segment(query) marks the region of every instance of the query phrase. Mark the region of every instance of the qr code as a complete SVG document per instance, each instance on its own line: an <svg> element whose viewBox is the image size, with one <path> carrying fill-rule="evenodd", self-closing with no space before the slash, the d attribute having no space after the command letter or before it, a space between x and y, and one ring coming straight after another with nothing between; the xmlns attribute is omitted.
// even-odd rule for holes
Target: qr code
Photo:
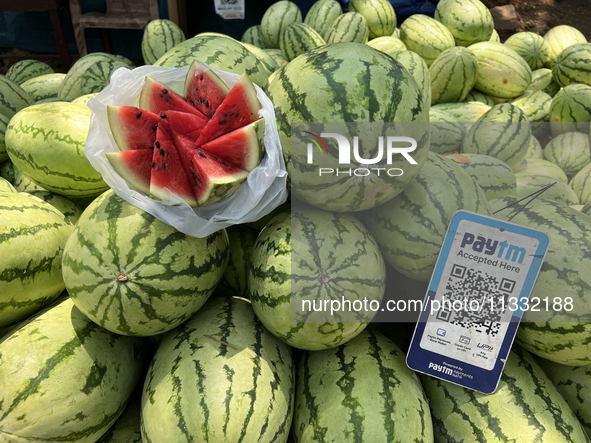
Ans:
<svg viewBox="0 0 591 443"><path fill-rule="evenodd" d="M222 6L229 5L234 5L238 3L238 0L220 0L220 2Z"/></svg>
<svg viewBox="0 0 591 443"><path fill-rule="evenodd" d="M507 301L515 288L516 282L506 278L499 279L485 272L454 264L445 288L443 295L442 309L438 310L437 319L467 328L472 328L476 331L485 333L491 336L496 336L499 331L501 325L500 321L507 307Z"/></svg>

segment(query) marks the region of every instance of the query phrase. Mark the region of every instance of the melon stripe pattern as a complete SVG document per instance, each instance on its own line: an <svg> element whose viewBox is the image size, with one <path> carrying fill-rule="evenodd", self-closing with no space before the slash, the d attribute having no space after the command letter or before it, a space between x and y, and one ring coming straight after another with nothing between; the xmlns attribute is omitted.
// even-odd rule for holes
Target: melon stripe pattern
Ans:
<svg viewBox="0 0 591 443"><path fill-rule="evenodd" d="M524 159L514 170L515 173L548 177L564 183L568 183L568 179L564 171L556 164L547 160L542 159Z"/></svg>
<svg viewBox="0 0 591 443"><path fill-rule="evenodd" d="M54 73L50 74L45 74L28 80L21 84L21 87L32 96L35 101L52 97L57 97L61 84L66 75L61 73Z"/></svg>
<svg viewBox="0 0 591 443"><path fill-rule="evenodd" d="M433 108L429 111L431 137L430 144L430 151L441 154L459 151L466 132L464 124L458 122L458 120L446 112Z"/></svg>
<svg viewBox="0 0 591 443"><path fill-rule="evenodd" d="M149 367L143 390L141 412L142 441L146 443L222 441L240 443L283 443L287 441L293 415L295 372L291 349L269 333L257 319L248 301L239 298L223 297L210 300L197 314L181 327L167 334L162 341Z"/></svg>
<svg viewBox="0 0 591 443"><path fill-rule="evenodd" d="M336 19L339 16L343 13L340 4L334 0L317 0L312 6L308 12L303 22L311 27L325 39L330 26Z"/></svg>
<svg viewBox="0 0 591 443"><path fill-rule="evenodd" d="M431 77L429 68L424 60L415 52L407 50L399 50L390 55L397 61L404 66L415 80L423 95L425 106L424 104L424 109L429 109L432 100L431 95Z"/></svg>
<svg viewBox="0 0 591 443"><path fill-rule="evenodd" d="M533 123L538 122L546 122L549 120L549 116L552 99L548 94L542 91L526 91L524 94L511 101L511 104L520 108L524 113L528 121ZM532 131L536 126L532 125Z"/></svg>
<svg viewBox="0 0 591 443"><path fill-rule="evenodd" d="M474 43L488 41L491 37L494 30L494 24L492 16L487 7L479 0L441 0L437 5L434 17L448 28L454 36L457 46L468 46Z"/></svg>
<svg viewBox="0 0 591 443"><path fill-rule="evenodd" d="M4 115L0 114L0 162L3 162L9 159L9 157L6 148L5 139L5 135L8 123L9 123L10 119Z"/></svg>
<svg viewBox="0 0 591 443"><path fill-rule="evenodd" d="M0 193L0 295L0 328L11 325L28 317L57 298L64 289L61 267L63 249L73 228L55 208L45 202L33 200L26 194Z"/></svg>
<svg viewBox="0 0 591 443"><path fill-rule="evenodd" d="M17 193L16 189L14 187L9 181L2 177L0 177L0 192Z"/></svg>
<svg viewBox="0 0 591 443"><path fill-rule="evenodd" d="M365 330L358 336L340 347L329 350L303 353L298 366L298 379L296 387L296 402L293 429L298 442L359 442L386 443L433 442L433 429L428 403L417 375L406 366L404 353L389 339L378 332Z"/></svg>
<svg viewBox="0 0 591 443"><path fill-rule="evenodd" d="M537 138L532 135L526 156L524 160L535 159L543 159L543 151L540 143L537 139Z"/></svg>
<svg viewBox="0 0 591 443"><path fill-rule="evenodd" d="M261 33L264 45L269 48L279 48L279 41L281 33L286 27L295 22L302 22L302 15L300 9L294 2L283 0L275 3L266 10L261 20Z"/></svg>
<svg viewBox="0 0 591 443"><path fill-rule="evenodd" d="M131 400L121 415L114 425L110 427L106 433L96 442L98 443L142 443L141 434L141 426L140 417L141 419L140 398ZM132 397L136 397L134 393Z"/></svg>
<svg viewBox="0 0 591 443"><path fill-rule="evenodd" d="M397 20L396 15L393 7L388 0L351 0L348 5L348 11L360 13L365 19L368 25L369 35L369 40L381 36L390 36L395 31Z"/></svg>
<svg viewBox="0 0 591 443"><path fill-rule="evenodd" d="M567 183L559 181L553 178L539 175L529 175L521 173L516 173L516 191L514 195L520 197L526 197L547 187L553 185L542 194L544 198L567 206L578 205L579 201L577 196Z"/></svg>
<svg viewBox="0 0 591 443"><path fill-rule="evenodd" d="M65 197L46 191L40 191L38 190L29 192L32 197L38 198L48 203L60 212L64 217L68 221L74 226L82 213L81 208L75 203Z"/></svg>
<svg viewBox="0 0 591 443"><path fill-rule="evenodd" d="M568 132L560 135L551 140L544 148L543 155L545 159L559 166L565 173L568 179L572 179L580 170L591 162L591 140L588 134L576 132Z"/></svg>
<svg viewBox="0 0 591 443"><path fill-rule="evenodd" d="M263 89L267 86L268 82L266 70L260 60L240 43L233 39L223 35L200 34L179 44L169 51L156 61L153 65L168 67L189 67L195 59L203 62L215 69L232 72L241 75L246 72L251 80Z"/></svg>
<svg viewBox="0 0 591 443"><path fill-rule="evenodd" d="M318 46L324 45L325 43L324 39L311 27L303 23L293 23L281 31L279 42L279 46L284 57L289 61L293 60L297 56L306 52Z"/></svg>
<svg viewBox="0 0 591 443"><path fill-rule="evenodd" d="M75 307L69 298L31 320L0 343L0 437L3 441L18 442L35 441L39 442L58 441L63 442L94 443L114 423L124 410L129 397L141 377L143 360L139 342L134 339L110 333L88 319Z"/></svg>
<svg viewBox="0 0 591 443"><path fill-rule="evenodd" d="M27 60L22 60L15 63L9 68L6 74L7 78L19 85L32 78L46 74L54 73L54 70L47 64L38 60L26 59Z"/></svg>
<svg viewBox="0 0 591 443"><path fill-rule="evenodd" d="M204 304L222 277L228 258L228 240L225 231L219 231L205 238L189 237L120 198L111 190L94 200L83 213L65 247L63 259L63 277L69 294L81 311L94 321L109 330L120 334L146 336L167 332L185 321Z"/></svg>
<svg viewBox="0 0 591 443"><path fill-rule="evenodd" d="M346 42L365 43L368 41L369 30L367 22L363 16L356 12L348 12L337 17L337 19L331 24L329 29L326 33L325 39L327 44Z"/></svg>
<svg viewBox="0 0 591 443"><path fill-rule="evenodd" d="M382 256L374 239L363 225L351 216L322 211L301 205L277 216L259 234L252 253L248 279L248 287L254 310L267 329L291 346L309 350L327 349L341 345L359 334L373 317L373 312L340 312L333 317L329 312L315 312L299 309L293 313L295 322L292 322L292 303L302 306L299 299L292 299L292 293L303 301L339 299L344 298L353 302L367 297L368 302L381 300L384 294L386 271Z"/></svg>
<svg viewBox="0 0 591 443"><path fill-rule="evenodd" d="M492 107L480 102L465 102L461 103L447 103L434 105L432 109L434 109L448 113L459 122L468 122L472 123L475 122L487 112L492 108ZM468 125L466 127L468 128L472 125Z"/></svg>
<svg viewBox="0 0 591 443"><path fill-rule="evenodd" d="M556 136L564 132L574 131L588 133L589 131L589 123L591 120L591 86L580 84L573 84L564 87L555 95L552 101L550 109L549 118L552 134Z"/></svg>
<svg viewBox="0 0 591 443"><path fill-rule="evenodd" d="M514 50L525 59L532 70L542 69L548 61L550 56L550 48L542 36L531 32L519 32L509 37L504 44Z"/></svg>
<svg viewBox="0 0 591 443"><path fill-rule="evenodd" d="M507 164L491 156L476 154L455 154L449 157L470 175L477 185L481 187L485 193L487 200L490 200L515 193L516 189L516 183L515 174Z"/></svg>
<svg viewBox="0 0 591 443"><path fill-rule="evenodd" d="M106 53L96 52L83 56L70 68L60 87L58 95L59 98L68 100L72 100L83 95L81 88L82 75L94 64L100 61L112 61L117 59L116 56Z"/></svg>
<svg viewBox="0 0 591 443"><path fill-rule="evenodd" d="M543 37L550 49L550 58L545 67L551 68L555 60L563 51L565 49L577 43L586 43L587 41L585 36L580 31L573 27L568 25L559 25L549 30Z"/></svg>
<svg viewBox="0 0 591 443"><path fill-rule="evenodd" d="M228 265L225 270L221 281L219 285L216 289L217 294L232 296L239 296L249 298L248 291L247 281L251 255L258 235L257 231L249 227L243 225L229 226L226 230L229 240L229 256Z"/></svg>
<svg viewBox="0 0 591 443"><path fill-rule="evenodd" d="M528 90L544 90L554 83L552 77L552 71L547 68L541 68L536 70L532 71L532 79L529 86L528 85Z"/></svg>
<svg viewBox="0 0 591 443"><path fill-rule="evenodd" d="M167 52L185 40L185 36L181 28L175 23L169 20L160 19L150 21L144 30L141 47L143 60L148 65L152 65Z"/></svg>
<svg viewBox="0 0 591 443"><path fill-rule="evenodd" d="M573 178L569 183L571 187L575 192L579 198L579 203L585 205L591 201L591 165L587 165L580 170Z"/></svg>
<svg viewBox="0 0 591 443"><path fill-rule="evenodd" d="M99 61L89 67L84 73L81 78L81 92L83 95L100 92L109 84L111 76L116 70L122 67L126 67L126 64L118 60L111 60L109 61Z"/></svg>
<svg viewBox="0 0 591 443"><path fill-rule="evenodd" d="M573 309L569 311L558 306L537 312L529 311L525 312L517 334L517 341L528 350L543 358L571 366L587 365L591 363L591 325L589 321L591 310L591 275L588 271L591 267L591 217L564 205L546 199L542 196L534 200L524 208L519 203L494 214L499 219L510 219L514 223L545 231L551 238L550 246L531 295L542 300L546 297L551 300L558 296L564 307L567 297L571 297ZM498 211L517 201L518 197L506 196L490 202L492 212Z"/></svg>
<svg viewBox="0 0 591 443"><path fill-rule="evenodd" d="M476 90L477 89L472 89L467 95L464 101L467 102L474 102L474 101L482 103L490 107L495 106L496 103L492 97L488 95Z"/></svg>
<svg viewBox="0 0 591 443"><path fill-rule="evenodd" d="M253 45L262 49L266 47L263 45L262 38L261 29L260 25L256 25L249 28L245 31L242 37L241 42Z"/></svg>
<svg viewBox="0 0 591 443"><path fill-rule="evenodd" d="M379 50L393 57L395 53L404 51L407 49L404 43L398 38L390 36L381 36L383 37L378 37L367 42L367 45L374 48ZM411 52L410 50L405 52Z"/></svg>
<svg viewBox="0 0 591 443"><path fill-rule="evenodd" d="M578 43L567 48L559 54L554 63L552 70L553 80L560 86L566 86L570 84L582 83L591 86L591 43Z"/></svg>
<svg viewBox="0 0 591 443"><path fill-rule="evenodd" d="M33 104L34 98L17 84L6 77L0 74L0 114L10 118L19 111Z"/></svg>
<svg viewBox="0 0 591 443"><path fill-rule="evenodd" d="M406 19L402 24L400 28L400 38L404 42L408 49L417 53L424 59L429 67L439 55L455 45L454 38L450 31L441 23L425 15L419 14L415 14Z"/></svg>
<svg viewBox="0 0 591 443"><path fill-rule="evenodd" d="M463 47L454 47L444 51L434 60L429 69L431 80L431 104L451 102L462 102L472 89L477 79L478 65L478 61L475 55L469 50Z"/></svg>
<svg viewBox="0 0 591 443"><path fill-rule="evenodd" d="M536 362L527 352L514 347L508 359L497 390L494 394L486 395L434 378L422 375L421 380L430 402L436 441L441 443L464 442L517 442L521 443L542 442L568 443L575 442L590 442L582 427L568 405Z"/></svg>

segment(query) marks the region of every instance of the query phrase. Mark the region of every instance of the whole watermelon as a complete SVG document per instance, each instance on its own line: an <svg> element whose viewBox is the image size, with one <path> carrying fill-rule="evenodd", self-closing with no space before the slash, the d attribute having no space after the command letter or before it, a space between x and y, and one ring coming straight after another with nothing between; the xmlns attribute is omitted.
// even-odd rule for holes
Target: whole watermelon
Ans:
<svg viewBox="0 0 591 443"><path fill-rule="evenodd" d="M144 30L141 47L144 62L149 65L153 64L168 51L172 49L177 45L185 41L185 36L181 28L175 23L169 20L160 19L150 21Z"/></svg>
<svg viewBox="0 0 591 443"><path fill-rule="evenodd" d="M369 30L369 40L381 36L391 36L395 29L397 22L397 18L394 9L388 0L351 0L348 5L349 11L359 13L364 17L367 22Z"/></svg>
<svg viewBox="0 0 591 443"><path fill-rule="evenodd" d="M304 129L320 135L325 128L324 122L340 122L343 133L351 140L359 134L360 153L363 158L375 158L378 145L378 136L389 127L382 122L427 122L428 114L420 88L407 70L389 56L366 45L354 43L340 43L316 48L296 58L275 75L267 90L269 96L274 103L283 155L291 178L292 193L298 198L320 208L332 211L358 211L377 206L397 195L419 171L425 161L428 150L428 128L415 123L404 128L404 136L414 132L417 148L412 152L413 164L401 155L395 155L386 167L403 169L403 175L391 176L373 173L364 177L329 174L318 176L318 167L334 167L339 152L335 140L325 139L328 156L316 152L313 163L309 165L306 147L310 140L298 131L292 134L292 124L298 122L311 122ZM363 122L365 125L352 125L345 127L344 122ZM361 165L347 164L339 167L349 168ZM367 123L375 123L370 131ZM322 90L322 101L318 98Z"/></svg>
<svg viewBox="0 0 591 443"><path fill-rule="evenodd" d="M478 42L482 42L489 41L494 30L494 24L492 16L487 7L479 0L441 0L437 5L434 17L448 28L454 36L457 46L468 46Z"/></svg>
<svg viewBox="0 0 591 443"><path fill-rule="evenodd" d="M120 198L111 190L102 195L86 208L64 248L63 262L63 274L66 287L78 308L94 321L112 332L126 335L147 336L163 333L175 328L193 315L208 299L221 279L228 259L228 239L225 231L219 231L205 238L189 237Z"/></svg>

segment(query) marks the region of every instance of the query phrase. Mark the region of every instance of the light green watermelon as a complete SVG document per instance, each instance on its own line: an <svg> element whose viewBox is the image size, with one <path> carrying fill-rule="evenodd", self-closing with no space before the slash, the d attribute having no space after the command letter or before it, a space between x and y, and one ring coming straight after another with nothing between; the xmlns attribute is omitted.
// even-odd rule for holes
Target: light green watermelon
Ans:
<svg viewBox="0 0 591 443"><path fill-rule="evenodd" d="M275 59L268 53L262 49L256 46L243 42L242 44L253 54L258 58L266 69L269 75L279 69L279 65Z"/></svg>
<svg viewBox="0 0 591 443"><path fill-rule="evenodd" d="M588 134L577 132L567 132L557 136L548 143L544 148L543 155L545 159L558 165L566 174L569 180L573 178L582 168L591 163L591 140Z"/></svg>
<svg viewBox="0 0 591 443"><path fill-rule="evenodd" d="M303 22L311 27L326 40L328 30L330 29L330 25L343 13L341 6L336 0L317 0L312 6L306 15Z"/></svg>
<svg viewBox="0 0 591 443"><path fill-rule="evenodd" d="M313 352L304 352L299 361L293 429L297 442L363 442L382 443L433 442L433 428L428 403L417 375L406 366L404 354L400 348L384 335L366 329L358 336L338 348Z"/></svg>
<svg viewBox="0 0 591 443"><path fill-rule="evenodd" d="M591 165L587 165L580 170L572 179L569 184L575 192L579 199L579 203L585 205L591 202Z"/></svg>
<svg viewBox="0 0 591 443"><path fill-rule="evenodd" d="M549 118L552 134L556 136L562 133L572 131L589 133L589 123L591 120L591 86L580 84L572 84L561 89L554 97L552 101L549 114Z"/></svg>
<svg viewBox="0 0 591 443"><path fill-rule="evenodd" d="M257 238L258 233L255 229L242 225L231 226L226 229L229 241L229 255L228 264L219 285L216 289L216 294L249 298L247 283L248 271L253 248Z"/></svg>
<svg viewBox="0 0 591 443"><path fill-rule="evenodd" d="M293 414L295 375L291 349L266 330L256 317L248 301L240 298L223 297L210 299L201 310L182 326L164 336L149 367L142 394L141 417L142 442L147 443L176 442L241 442L278 443L287 441Z"/></svg>
<svg viewBox="0 0 591 443"><path fill-rule="evenodd" d="M96 323L113 332L126 335L147 336L156 335L173 329L191 317L205 303L221 279L228 260L228 239L225 231L219 231L205 238L189 237L120 198L112 191L108 191L91 203L80 218L64 249L63 264L63 276L67 290L79 309Z"/></svg>
<svg viewBox="0 0 591 443"><path fill-rule="evenodd" d="M519 32L509 37L504 43L504 44L512 49L524 58L532 70L542 69L549 60L550 56L550 48L542 36L539 35L532 32Z"/></svg>
<svg viewBox="0 0 591 443"><path fill-rule="evenodd" d="M461 102L465 100L468 94L474 86L477 78L478 68L478 61L476 57L469 49L462 47L453 47L446 50L437 57L431 65L429 69L431 80L431 104L445 103L450 102Z"/></svg>
<svg viewBox="0 0 591 443"><path fill-rule="evenodd" d="M63 214L64 218L74 226L82 213L82 209L77 204L63 196L44 190L33 190L28 193L34 197L38 198L48 203Z"/></svg>
<svg viewBox="0 0 591 443"><path fill-rule="evenodd" d="M474 123L487 112L491 109L491 106L476 101L476 102L445 103L435 105L430 109L436 109L448 113L459 122L466 123ZM472 125L465 125L468 128Z"/></svg>
<svg viewBox="0 0 591 443"><path fill-rule="evenodd" d="M279 40L282 32L286 27L295 22L302 22L302 15L298 6L293 2L286 0L282 0L271 5L265 12L261 20L261 33L263 44L269 48L279 48Z"/></svg>
<svg viewBox="0 0 591 443"><path fill-rule="evenodd" d="M141 432L141 405L140 398L133 398L137 396L134 394L132 398L119 418L97 442L98 443L142 443Z"/></svg>
<svg viewBox="0 0 591 443"><path fill-rule="evenodd" d="M261 25L252 26L245 31L240 42L245 43L264 49L265 46L262 40Z"/></svg>
<svg viewBox="0 0 591 443"><path fill-rule="evenodd" d="M35 77L47 74L51 74L55 72L48 64L34 59L25 59L17 62L10 66L10 67L6 73L6 77L17 84L20 85L26 81Z"/></svg>
<svg viewBox="0 0 591 443"><path fill-rule="evenodd" d="M125 63L119 60L105 60L101 61L98 61L92 65L82 74L80 88L83 95L98 93L102 91L110 82L111 76L117 69L126 67Z"/></svg>
<svg viewBox="0 0 591 443"><path fill-rule="evenodd" d="M429 281L431 276L452 215L458 210L462 209L488 215L490 211L484 191L476 184L469 174L453 161L431 151L425 165L420 172L398 196L384 204L364 214L364 222L380 246L386 262L406 276L419 281Z"/></svg>
<svg viewBox="0 0 591 443"><path fill-rule="evenodd" d="M40 314L0 342L0 438L7 442L66 442L95 443L121 415L133 390L142 377L144 361L139 341L111 333L89 320L75 307L70 299L65 300Z"/></svg>
<svg viewBox="0 0 591 443"><path fill-rule="evenodd" d="M552 71L547 68L541 68L536 70L532 71L532 79L527 89L530 90L538 90L542 91L546 93L552 97L557 93L560 88L553 80L552 75Z"/></svg>
<svg viewBox="0 0 591 443"><path fill-rule="evenodd" d="M458 122L456 118L445 112L432 107L429 113L431 137L430 144L430 151L440 154L452 153L460 150L466 131L464 124Z"/></svg>
<svg viewBox="0 0 591 443"><path fill-rule="evenodd" d="M552 101L552 97L543 91L525 91L523 94L516 98L511 100L510 103L520 108L524 113L528 121L533 123L540 122L547 122L549 118L550 109Z"/></svg>
<svg viewBox="0 0 591 443"><path fill-rule="evenodd" d="M16 193L18 192L14 187L9 181L2 177L0 177L0 192L12 193Z"/></svg>
<svg viewBox="0 0 591 443"><path fill-rule="evenodd" d="M544 159L524 159L514 170L515 173L529 175L548 177L564 183L568 183L568 179L564 171L559 166L554 163Z"/></svg>
<svg viewBox="0 0 591 443"><path fill-rule="evenodd" d="M26 81L21 84L21 88L30 94L33 98L36 101L52 97L57 97L61 84L67 74L60 73L51 73L37 76Z"/></svg>
<svg viewBox="0 0 591 443"><path fill-rule="evenodd" d="M468 46L478 42L490 41L494 28L494 24L492 16L487 7L479 0L441 0L437 5L434 18L443 24L450 30L454 37L457 46Z"/></svg>
<svg viewBox="0 0 591 443"><path fill-rule="evenodd" d="M572 84L581 83L591 86L591 43L577 43L563 50L556 58L552 67L552 72L553 80L561 87Z"/></svg>
<svg viewBox="0 0 591 443"><path fill-rule="evenodd" d="M17 112L33 104L35 100L33 97L20 86L3 75L0 75L0 114L1 114L9 119L13 117Z"/></svg>
<svg viewBox="0 0 591 443"><path fill-rule="evenodd" d="M367 43L368 39L369 31L368 25L366 19L359 13L350 11L337 17L332 23L325 34L326 44L351 42L358 43Z"/></svg>
<svg viewBox="0 0 591 443"><path fill-rule="evenodd" d="M515 196L520 197L525 197L535 193L550 185L553 185L541 194L544 198L568 206L579 204L579 199L572 189L567 183L558 180L554 178L540 175L532 175L524 173L516 173L516 189Z"/></svg>
<svg viewBox="0 0 591 443"><path fill-rule="evenodd" d="M369 46L379 50L391 56L398 52L404 51L407 49L404 43L398 38L390 36L381 36L368 41L367 44Z"/></svg>
<svg viewBox="0 0 591 443"><path fill-rule="evenodd" d="M473 89L466 95L465 102L479 102L484 104L490 107L495 106L496 103L492 97L477 90Z"/></svg>
<svg viewBox="0 0 591 443"><path fill-rule="evenodd" d="M546 66L547 68L551 68L555 60L563 51L565 49L577 43L586 43L587 41L585 36L580 31L573 27L568 25L559 25L550 29L543 37L550 49L550 56Z"/></svg>
<svg viewBox="0 0 591 443"><path fill-rule="evenodd" d="M393 7L388 0L351 0L348 4L348 11L360 13L365 19L368 25L369 31L369 39L384 36L391 36L397 24L397 18Z"/></svg>
<svg viewBox="0 0 591 443"><path fill-rule="evenodd" d="M454 37L448 28L441 23L428 16L421 14L414 14L407 18L402 24L400 28L400 37L409 50L413 51L420 55L424 59L429 67L438 56L455 45Z"/></svg>
<svg viewBox="0 0 591 443"><path fill-rule="evenodd" d="M290 24L281 31L279 42L279 46L286 60L291 61L299 55L304 53L316 47L324 45L325 43L324 39L312 27L300 22Z"/></svg>
<svg viewBox="0 0 591 443"><path fill-rule="evenodd" d="M386 269L377 243L364 226L353 216L327 212L304 206L294 206L292 210L278 215L260 232L253 250L248 277L248 288L255 313L268 330L292 347L309 350L330 349L347 342L360 333L374 316L375 311L369 310L332 312L318 307L332 300L346 300L356 305L366 298L368 304L379 304L384 294Z"/></svg>
<svg viewBox="0 0 591 443"><path fill-rule="evenodd" d="M506 195L510 195L516 193L516 181L515 174L511 168L505 163L498 159L490 156L478 154L459 154L457 153L448 157L455 162L467 172L477 185L481 187L485 194L487 200L492 200Z"/></svg>
<svg viewBox="0 0 591 443"><path fill-rule="evenodd" d="M162 56L177 45L181 43L186 39L183 31L177 24L169 20L163 19L157 19L149 22L144 29L141 46L143 61L148 65L152 65Z"/></svg>
<svg viewBox="0 0 591 443"><path fill-rule="evenodd" d="M431 102L431 78L429 68L424 60L415 52L407 50L401 50L395 52L390 55L405 68L415 80L420 89L423 94L425 106L426 109L429 109ZM380 38L372 40L373 41L377 40Z"/></svg>
<svg viewBox="0 0 591 443"><path fill-rule="evenodd" d="M530 142L526 156L524 160L535 159L543 159L543 151L540 143L537 138L532 135L531 139L530 137Z"/></svg>
<svg viewBox="0 0 591 443"><path fill-rule="evenodd" d="M589 441L580 423L558 391L532 357L521 349L514 347L508 358L496 392L490 395L485 395L454 384L424 375L421 380L429 400L433 417L435 441L445 443L465 441L477 443L504 442L524 443L541 442L569 443L574 442L584 443Z"/></svg>

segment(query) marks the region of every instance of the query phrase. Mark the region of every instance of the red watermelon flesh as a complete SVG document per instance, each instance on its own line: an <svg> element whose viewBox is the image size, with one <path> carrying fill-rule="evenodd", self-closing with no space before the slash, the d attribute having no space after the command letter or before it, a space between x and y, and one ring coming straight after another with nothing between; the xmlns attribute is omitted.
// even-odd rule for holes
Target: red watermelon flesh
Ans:
<svg viewBox="0 0 591 443"><path fill-rule="evenodd" d="M171 136L163 126L159 126L152 158L152 168L150 180L150 195L164 201L170 201L168 193L165 189L166 187L172 193L183 199L190 206L196 206L197 202L188 178L186 174L179 154L176 149Z"/></svg>
<svg viewBox="0 0 591 443"><path fill-rule="evenodd" d="M224 160L207 152L199 147L193 157L192 164L193 173L192 175L196 188L196 195L199 205L211 204L224 199L230 196L238 189L248 176L248 172L234 166L228 163Z"/></svg>
<svg viewBox="0 0 591 443"><path fill-rule="evenodd" d="M163 111L171 110L195 114L204 118L206 117L196 108L191 104L186 101L183 97L167 87L149 77L146 77L144 86L140 94L139 107L159 115Z"/></svg>
<svg viewBox="0 0 591 443"><path fill-rule="evenodd" d="M265 151L264 140L265 120L262 118L250 124L223 135L201 146L202 149L220 157L239 168L250 172L260 163Z"/></svg>
<svg viewBox="0 0 591 443"><path fill-rule="evenodd" d="M185 82L185 97L198 109L210 118L228 94L230 89L223 80L218 77L212 70L199 61L195 60L190 67Z"/></svg>
<svg viewBox="0 0 591 443"><path fill-rule="evenodd" d="M197 141L197 145L200 146L210 141L234 130L251 123L259 119L258 112L262 107L257 97L256 89L246 73L245 72L234 86L203 129L201 135Z"/></svg>
<svg viewBox="0 0 591 443"><path fill-rule="evenodd" d="M108 106L107 109L108 120L113 137L118 146L121 151L140 149L145 149L153 147L156 137L156 130L159 122L159 118L157 114L131 106Z"/></svg>
<svg viewBox="0 0 591 443"><path fill-rule="evenodd" d="M166 121L172 132L180 134L187 137L193 141L193 142L197 140L201 133L202 128L206 125L207 119L198 115L182 112L169 110L161 112L159 116L161 121Z"/></svg>
<svg viewBox="0 0 591 443"><path fill-rule="evenodd" d="M148 194L150 193L150 179L152 167L151 166L153 158L152 150L146 149L138 149L129 151L109 152L105 153L108 160L116 172L133 187L142 192Z"/></svg>

